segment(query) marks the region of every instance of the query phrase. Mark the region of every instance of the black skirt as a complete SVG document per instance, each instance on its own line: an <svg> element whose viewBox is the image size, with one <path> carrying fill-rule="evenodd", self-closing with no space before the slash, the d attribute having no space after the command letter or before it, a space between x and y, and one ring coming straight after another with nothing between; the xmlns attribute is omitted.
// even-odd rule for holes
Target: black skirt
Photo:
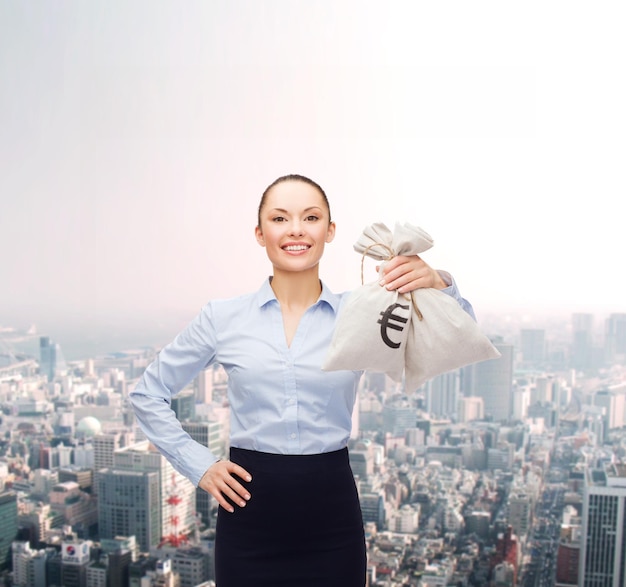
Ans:
<svg viewBox="0 0 626 587"><path fill-rule="evenodd" d="M230 459L245 468L253 477L250 483L241 482L250 490L251 498L244 508L236 506L233 514L219 507L216 532L215 555L216 587L364 587L366 580L366 551L361 510L347 449L315 455L279 455L236 448L231 448Z"/></svg>

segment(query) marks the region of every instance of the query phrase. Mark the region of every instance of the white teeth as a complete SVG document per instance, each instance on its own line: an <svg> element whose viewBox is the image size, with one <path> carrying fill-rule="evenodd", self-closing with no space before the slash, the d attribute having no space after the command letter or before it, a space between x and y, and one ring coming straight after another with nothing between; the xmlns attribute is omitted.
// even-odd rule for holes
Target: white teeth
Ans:
<svg viewBox="0 0 626 587"><path fill-rule="evenodd" d="M288 246L284 247L285 250L290 251L299 251L306 250L310 247L303 245L294 245L292 246Z"/></svg>

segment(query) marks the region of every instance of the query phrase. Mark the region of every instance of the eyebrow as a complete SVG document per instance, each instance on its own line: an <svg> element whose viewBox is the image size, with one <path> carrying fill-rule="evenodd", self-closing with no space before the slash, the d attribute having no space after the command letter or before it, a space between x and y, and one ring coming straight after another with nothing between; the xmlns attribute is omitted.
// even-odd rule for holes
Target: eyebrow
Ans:
<svg viewBox="0 0 626 587"><path fill-rule="evenodd" d="M280 212L285 214L289 214L290 213L286 210L281 208L274 208L269 211L271 212ZM322 210L322 208L318 206L314 206L310 207L307 207L307 208L303 210L303 212L307 212L313 210Z"/></svg>

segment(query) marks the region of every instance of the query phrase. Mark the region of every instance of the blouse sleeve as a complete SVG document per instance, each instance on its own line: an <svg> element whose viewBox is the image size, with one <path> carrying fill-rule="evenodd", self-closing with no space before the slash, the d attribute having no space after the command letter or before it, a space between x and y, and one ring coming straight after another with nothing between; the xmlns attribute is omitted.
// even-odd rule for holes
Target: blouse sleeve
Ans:
<svg viewBox="0 0 626 587"><path fill-rule="evenodd" d="M462 297L455 281L451 274L445 271L439 270L437 271L447 285L447 287L441 291L453 297L460 305L464 311L466 311L476 322L476 317L472 306L469 301Z"/></svg>
<svg viewBox="0 0 626 587"><path fill-rule="evenodd" d="M175 469L188 478L197 486L204 473L218 459L209 449L191 438L183 428L171 406L172 397L180 391L197 376L200 371L207 368L215 361L216 345L215 331L211 317L211 307L207 304L188 326L170 343L161 350L155 359L146 369L135 388L129 393L129 399L141 429L147 437L170 462Z"/></svg>

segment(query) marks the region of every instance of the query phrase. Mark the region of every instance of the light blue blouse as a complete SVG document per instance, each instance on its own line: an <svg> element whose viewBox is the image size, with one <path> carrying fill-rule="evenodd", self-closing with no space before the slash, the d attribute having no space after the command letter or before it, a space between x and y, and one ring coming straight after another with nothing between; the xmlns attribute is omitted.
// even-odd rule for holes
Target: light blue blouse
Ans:
<svg viewBox="0 0 626 587"><path fill-rule="evenodd" d="M182 428L170 406L171 398L197 376L199 372L214 363L222 364L229 377L228 394L230 409L230 446L280 454L312 454L337 450L347 445L351 429L351 418L361 371L321 371L321 367L330 343L340 306L348 298L347 294L334 294L324 284L318 301L307 310L301 319L291 345L287 346L280 307L267 278L258 292L229 299L209 302L185 329L159 353L130 394L130 399L141 429L176 469L197 485L205 471L218 459L210 450L192 439ZM439 272L450 286L443 291L456 298L464 309L473 315L471 305L461 297L449 273Z"/></svg>

